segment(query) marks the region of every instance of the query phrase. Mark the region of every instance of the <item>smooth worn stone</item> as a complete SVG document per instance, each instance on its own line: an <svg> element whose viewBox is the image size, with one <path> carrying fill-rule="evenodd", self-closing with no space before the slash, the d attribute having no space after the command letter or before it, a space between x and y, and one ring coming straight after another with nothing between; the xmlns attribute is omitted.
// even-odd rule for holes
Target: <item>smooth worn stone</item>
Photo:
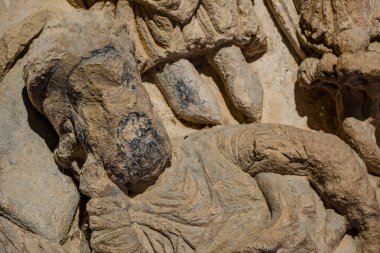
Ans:
<svg viewBox="0 0 380 253"><path fill-rule="evenodd" d="M34 109L28 98L22 79L22 66L19 62L6 76L0 84L0 199L0 214L20 226L56 243L64 241L71 226L79 201L79 193L72 178L63 174L54 162L52 150L57 142L57 138L49 123Z"/></svg>

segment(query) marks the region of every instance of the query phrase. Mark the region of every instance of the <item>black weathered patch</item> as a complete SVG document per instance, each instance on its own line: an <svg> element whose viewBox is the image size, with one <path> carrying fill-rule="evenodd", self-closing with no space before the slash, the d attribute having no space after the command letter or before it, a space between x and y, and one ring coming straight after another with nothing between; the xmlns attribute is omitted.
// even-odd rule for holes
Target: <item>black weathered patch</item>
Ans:
<svg viewBox="0 0 380 253"><path fill-rule="evenodd" d="M166 163L167 157L164 140L155 129L149 116L143 112L133 112L124 117L119 123L117 131L119 156L123 159L124 167L123 173L126 173L129 182L136 182L149 175L150 172L159 168L163 168ZM119 178L121 177L120 173L115 173L114 175Z"/></svg>
<svg viewBox="0 0 380 253"><path fill-rule="evenodd" d="M86 150L89 150L90 147L88 141L88 131L83 129L81 129L78 133L78 138L83 146Z"/></svg>
<svg viewBox="0 0 380 253"><path fill-rule="evenodd" d="M127 178L124 172L123 174L123 171L119 170L115 165L111 164L105 164L107 168L108 170L109 168L110 173L118 179L118 181L119 181L123 182L127 180Z"/></svg>
<svg viewBox="0 0 380 253"><path fill-rule="evenodd" d="M85 151L87 152L90 150L89 137L88 129L87 129L80 124L79 116L77 114L74 110L72 111L71 120L74 124L75 129L77 138L82 145Z"/></svg>
<svg viewBox="0 0 380 253"><path fill-rule="evenodd" d="M195 104L195 99L194 90L187 84L185 80L181 79L180 79L178 80L177 80L175 88L176 96L179 100L183 109L186 109L189 105L194 104Z"/></svg>
<svg viewBox="0 0 380 253"><path fill-rule="evenodd" d="M136 83L139 83L138 78L137 76L136 78L136 72L137 68L134 64L129 62L125 62L123 68L123 76L122 81L123 85L134 90L136 89Z"/></svg>
<svg viewBox="0 0 380 253"><path fill-rule="evenodd" d="M100 56L108 54L108 53L117 51L113 45L108 45L102 48L91 51L88 56L81 57L80 63L84 62L84 61L88 60L97 56Z"/></svg>

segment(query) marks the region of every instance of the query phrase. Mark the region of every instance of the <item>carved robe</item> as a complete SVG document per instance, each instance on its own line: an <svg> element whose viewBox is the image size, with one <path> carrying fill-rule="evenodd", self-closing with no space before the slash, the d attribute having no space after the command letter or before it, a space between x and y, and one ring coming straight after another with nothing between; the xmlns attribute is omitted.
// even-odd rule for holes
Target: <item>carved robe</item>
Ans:
<svg viewBox="0 0 380 253"><path fill-rule="evenodd" d="M246 47L246 50L250 55L252 47L256 48L265 45L265 36L260 30L259 23L253 8L253 4L251 0L234 1L226 0L219 0L165 1L165 2L149 0L145 0L140 2L131 1L131 6L133 10L133 18L136 23L136 36L138 36L144 52L140 53L144 59L141 60L141 67L143 71L150 69L158 63L163 61L174 60L192 55L201 54L212 49L228 44L234 44L240 47Z"/></svg>

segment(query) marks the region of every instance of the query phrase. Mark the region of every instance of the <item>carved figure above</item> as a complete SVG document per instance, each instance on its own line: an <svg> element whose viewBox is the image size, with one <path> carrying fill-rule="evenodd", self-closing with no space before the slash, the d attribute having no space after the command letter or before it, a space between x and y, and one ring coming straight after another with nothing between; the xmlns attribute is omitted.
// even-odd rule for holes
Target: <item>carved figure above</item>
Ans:
<svg viewBox="0 0 380 253"><path fill-rule="evenodd" d="M301 59L305 59L308 54L321 55L329 53L340 55L344 53L361 51L366 50L370 41L374 41L379 38L380 19L379 2L375 0L366 0L362 1L348 0L331 0L327 1L317 0L308 1L304 0L296 0L282 1L266 0L267 3L279 25L289 40L293 48Z"/></svg>

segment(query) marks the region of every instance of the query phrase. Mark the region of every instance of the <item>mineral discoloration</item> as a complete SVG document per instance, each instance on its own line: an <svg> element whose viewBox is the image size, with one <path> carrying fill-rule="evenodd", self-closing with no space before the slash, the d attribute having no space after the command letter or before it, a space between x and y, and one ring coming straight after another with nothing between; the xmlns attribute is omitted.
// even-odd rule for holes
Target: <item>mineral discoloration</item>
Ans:
<svg viewBox="0 0 380 253"><path fill-rule="evenodd" d="M125 116L120 122L119 121L117 132L119 154L126 163L122 169L128 175L123 177L123 181L135 183L140 179L142 179L151 173L151 169L165 166L166 160L161 158L166 156L161 152L165 150L163 138L156 130L153 126L152 121L145 112L133 112Z"/></svg>
<svg viewBox="0 0 380 253"><path fill-rule="evenodd" d="M180 102L181 100L181 105L183 109L186 109L189 105L194 103L194 90L192 90L190 86L189 88L185 80L178 80L176 83L175 89L178 95Z"/></svg>

